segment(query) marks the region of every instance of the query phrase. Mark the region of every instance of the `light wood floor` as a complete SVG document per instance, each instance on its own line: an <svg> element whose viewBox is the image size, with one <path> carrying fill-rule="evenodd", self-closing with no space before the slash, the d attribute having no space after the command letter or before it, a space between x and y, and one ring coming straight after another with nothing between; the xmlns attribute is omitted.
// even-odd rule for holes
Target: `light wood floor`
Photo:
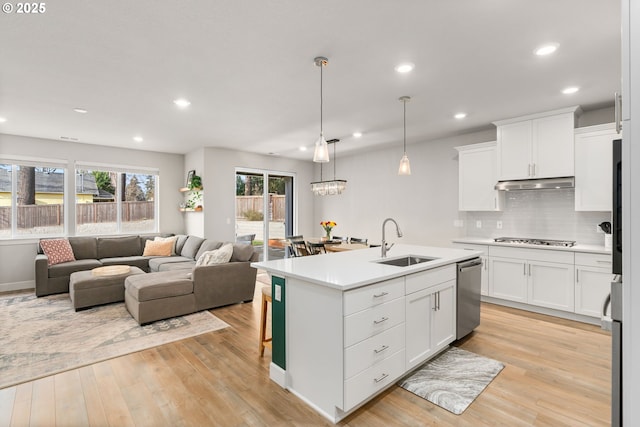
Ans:
<svg viewBox="0 0 640 427"><path fill-rule="evenodd" d="M214 314L230 324L228 328L0 390L0 426L322 426L331 424L290 393L280 388L267 377L271 350L266 350L264 359L258 356L259 290L258 285L254 303L235 305L213 310ZM597 327L483 303L481 326L458 346L501 361L507 366L462 415L456 416L398 387L393 386L339 424L343 426L530 426L609 426L610 396L610 336ZM267 277L262 273L257 281L267 283Z"/></svg>

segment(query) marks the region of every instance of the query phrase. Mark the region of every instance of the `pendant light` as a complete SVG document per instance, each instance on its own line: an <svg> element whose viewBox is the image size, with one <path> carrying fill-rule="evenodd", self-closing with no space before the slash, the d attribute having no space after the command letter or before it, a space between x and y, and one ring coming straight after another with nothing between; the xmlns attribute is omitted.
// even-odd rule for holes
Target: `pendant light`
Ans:
<svg viewBox="0 0 640 427"><path fill-rule="evenodd" d="M327 142L327 144L333 144L334 152L334 176L333 180L323 181L323 166L321 162L320 168L320 181L311 183L311 189L314 195L322 196L329 195L340 195L346 188L347 181L338 179L335 178L336 172L336 144L340 139L332 139Z"/></svg>
<svg viewBox="0 0 640 427"><path fill-rule="evenodd" d="M323 69L328 63L328 59L324 57L316 57L314 60L315 65L320 67L320 135L315 145L313 161L322 163L329 162L329 157L328 144L323 135L323 95L322 91L323 87Z"/></svg>
<svg viewBox="0 0 640 427"><path fill-rule="evenodd" d="M398 171L398 175L411 175L411 171L410 164L406 151L406 103L412 99L408 96L403 96L398 99L403 102L404 112L404 126L403 124L404 129L403 144L404 153L401 159Z"/></svg>

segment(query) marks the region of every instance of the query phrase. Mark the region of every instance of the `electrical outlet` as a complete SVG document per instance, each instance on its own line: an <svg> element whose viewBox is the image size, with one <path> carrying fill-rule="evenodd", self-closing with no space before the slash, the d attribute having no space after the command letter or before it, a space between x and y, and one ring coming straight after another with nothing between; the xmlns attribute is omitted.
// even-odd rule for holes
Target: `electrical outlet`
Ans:
<svg viewBox="0 0 640 427"><path fill-rule="evenodd" d="M503 228L503 224L502 221L498 220L500 221L497 221L496 226L497 229L501 229Z"/></svg>
<svg viewBox="0 0 640 427"><path fill-rule="evenodd" d="M275 293L274 297L275 301L281 301L281 290L282 290L280 285L275 285Z"/></svg>
<svg viewBox="0 0 640 427"><path fill-rule="evenodd" d="M482 228L482 222L481 220L477 220L476 223L476 228Z"/></svg>

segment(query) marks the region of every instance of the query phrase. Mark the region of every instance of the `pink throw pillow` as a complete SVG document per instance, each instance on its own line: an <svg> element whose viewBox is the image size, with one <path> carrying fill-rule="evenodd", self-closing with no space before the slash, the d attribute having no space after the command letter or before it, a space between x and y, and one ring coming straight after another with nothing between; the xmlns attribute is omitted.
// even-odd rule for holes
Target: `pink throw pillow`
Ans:
<svg viewBox="0 0 640 427"><path fill-rule="evenodd" d="M75 259L71 245L67 239L45 239L40 241L40 245L44 253L48 258L48 265L50 266L61 263L71 261L75 261Z"/></svg>

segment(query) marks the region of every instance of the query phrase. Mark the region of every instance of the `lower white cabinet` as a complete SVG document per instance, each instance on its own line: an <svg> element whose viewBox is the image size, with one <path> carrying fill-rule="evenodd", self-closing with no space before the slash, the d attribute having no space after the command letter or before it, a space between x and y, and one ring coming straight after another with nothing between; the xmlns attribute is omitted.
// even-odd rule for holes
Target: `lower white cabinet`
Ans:
<svg viewBox="0 0 640 427"><path fill-rule="evenodd" d="M407 276L407 289L418 289L405 297L406 333L406 369L410 370L427 360L431 356L439 351L455 340L456 328L456 301L455 297L456 287L456 275L455 266L448 266L422 273L417 273ZM431 283L435 277L440 283L435 284ZM418 284L425 284L422 289Z"/></svg>
<svg viewBox="0 0 640 427"><path fill-rule="evenodd" d="M575 258L576 269L575 276L575 313L593 317L600 317L604 301L610 291L610 285L613 279L613 275L611 272L611 255L576 253Z"/></svg>
<svg viewBox="0 0 640 427"><path fill-rule="evenodd" d="M495 247L489 247L489 267L489 295L493 297L565 311L574 312L574 254L570 252L530 249Z"/></svg>

